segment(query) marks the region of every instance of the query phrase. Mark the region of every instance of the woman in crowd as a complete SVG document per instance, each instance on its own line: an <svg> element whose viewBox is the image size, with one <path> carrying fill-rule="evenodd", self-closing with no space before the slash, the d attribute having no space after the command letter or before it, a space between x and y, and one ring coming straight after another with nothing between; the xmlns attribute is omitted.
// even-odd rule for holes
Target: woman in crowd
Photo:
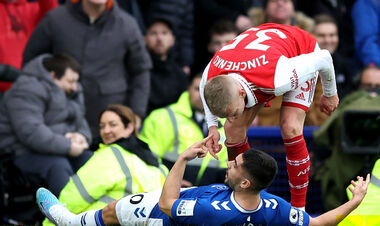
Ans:
<svg viewBox="0 0 380 226"><path fill-rule="evenodd" d="M129 194L151 191L162 188L168 172L168 169L163 165L161 165L156 157L150 150L147 144L137 138L135 116L131 109L122 105L110 105L101 113L99 121L100 131L100 135L103 143L99 145L99 149L95 151L93 156L79 169L75 175L71 177L68 183L60 193L59 200L66 205L69 210L75 213L93 209L99 209L104 207L113 200L117 200Z"/></svg>

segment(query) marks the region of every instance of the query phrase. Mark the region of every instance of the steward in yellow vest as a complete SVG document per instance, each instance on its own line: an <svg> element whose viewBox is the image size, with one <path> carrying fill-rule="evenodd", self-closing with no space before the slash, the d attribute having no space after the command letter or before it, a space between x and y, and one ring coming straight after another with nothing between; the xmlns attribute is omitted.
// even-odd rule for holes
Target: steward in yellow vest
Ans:
<svg viewBox="0 0 380 226"><path fill-rule="evenodd" d="M60 194L59 199L72 213L77 213L92 209L100 209L104 207L109 203L130 194L151 191L162 188L168 172L167 168L163 165L159 163L158 159L154 156L145 143L139 140L134 135L129 138L122 138L110 145L102 145L86 163L70 179L68 183L63 189Z"/></svg>
<svg viewBox="0 0 380 226"><path fill-rule="evenodd" d="M195 77L187 92L182 93L179 99L176 103L172 104L167 107L154 110L144 121L142 129L138 137L148 144L151 150L156 153L165 165L170 169L181 153L194 143L202 139L208 135L208 131L204 116L202 112L203 108L199 93L199 89L200 77ZM223 183L227 166L227 152L224 143L225 138L224 134L223 125L225 120L219 120L219 131L221 135L221 143L223 143L223 148L218 154L219 160L214 159L208 152L206 157L202 159L197 158L189 162L185 171L184 179L191 182L194 185L206 185L212 183ZM201 124L199 121L205 121ZM204 120L196 120L200 118Z"/></svg>
<svg viewBox="0 0 380 226"><path fill-rule="evenodd" d="M340 226L353 225L358 226L371 225L380 225L380 159L378 159L375 164L372 173L366 196L364 198L360 205L345 218L339 225ZM348 190L351 185L347 187L347 193L348 199L352 199L352 193Z"/></svg>

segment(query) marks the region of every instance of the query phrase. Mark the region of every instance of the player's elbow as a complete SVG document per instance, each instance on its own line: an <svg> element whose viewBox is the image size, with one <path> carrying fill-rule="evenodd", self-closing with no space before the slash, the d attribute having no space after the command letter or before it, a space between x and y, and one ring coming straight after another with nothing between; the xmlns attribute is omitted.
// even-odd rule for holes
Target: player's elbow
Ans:
<svg viewBox="0 0 380 226"><path fill-rule="evenodd" d="M161 197L158 203L159 209L164 213L170 217L171 217L171 207L170 202L169 202Z"/></svg>

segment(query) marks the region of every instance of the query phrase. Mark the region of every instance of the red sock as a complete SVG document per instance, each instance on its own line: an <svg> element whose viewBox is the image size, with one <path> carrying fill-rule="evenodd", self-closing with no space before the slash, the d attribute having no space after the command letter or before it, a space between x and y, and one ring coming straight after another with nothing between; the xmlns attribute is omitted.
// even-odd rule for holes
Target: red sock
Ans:
<svg viewBox="0 0 380 226"><path fill-rule="evenodd" d="M305 207L307 190L309 180L310 160L306 144L303 135L299 135L290 139L283 139L286 151L286 158L288 175L291 194L291 205L295 207Z"/></svg>
<svg viewBox="0 0 380 226"><path fill-rule="evenodd" d="M226 148L227 146L228 156L228 160L231 161L235 159L239 154L245 152L246 150L250 148L250 146L248 142L248 138L246 137L244 141L240 143L229 143L225 142Z"/></svg>

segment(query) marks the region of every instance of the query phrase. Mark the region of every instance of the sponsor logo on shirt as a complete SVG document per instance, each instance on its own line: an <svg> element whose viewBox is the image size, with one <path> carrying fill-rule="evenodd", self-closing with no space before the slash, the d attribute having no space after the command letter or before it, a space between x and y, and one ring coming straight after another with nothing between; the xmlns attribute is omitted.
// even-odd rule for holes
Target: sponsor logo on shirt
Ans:
<svg viewBox="0 0 380 226"><path fill-rule="evenodd" d="M292 72L293 72L293 73L291 77L290 76L291 88L294 89L298 88L299 84L298 76L296 71L294 68Z"/></svg>
<svg viewBox="0 0 380 226"><path fill-rule="evenodd" d="M194 209L195 203L196 205L196 200L181 200L177 208L177 216L193 216Z"/></svg>
<svg viewBox="0 0 380 226"><path fill-rule="evenodd" d="M220 190L227 190L230 188L228 186L224 185L212 185L212 187L217 189Z"/></svg>

